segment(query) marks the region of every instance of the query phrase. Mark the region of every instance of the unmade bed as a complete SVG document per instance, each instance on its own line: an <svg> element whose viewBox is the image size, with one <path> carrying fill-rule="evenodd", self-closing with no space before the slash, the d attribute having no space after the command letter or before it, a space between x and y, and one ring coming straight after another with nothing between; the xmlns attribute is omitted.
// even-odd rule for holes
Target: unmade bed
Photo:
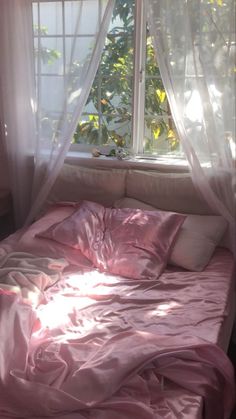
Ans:
<svg viewBox="0 0 236 419"><path fill-rule="evenodd" d="M187 234L189 247L192 243L186 231L193 220L182 214L152 209L139 209L140 204L125 199L108 208L88 200L52 205L44 216L29 227L15 233L0 244L0 418L8 418L107 419L157 419L161 418L206 419L229 418L235 399L233 367L226 355L234 318L234 261L231 251L217 245L203 269L198 260L182 258L188 268L180 266L178 245L183 250L183 233ZM198 270L191 270L189 264L194 264Z"/></svg>

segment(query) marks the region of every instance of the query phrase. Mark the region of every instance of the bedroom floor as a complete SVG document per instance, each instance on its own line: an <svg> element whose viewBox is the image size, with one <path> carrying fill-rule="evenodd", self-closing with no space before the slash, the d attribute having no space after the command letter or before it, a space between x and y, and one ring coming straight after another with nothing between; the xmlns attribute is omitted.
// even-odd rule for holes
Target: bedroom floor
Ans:
<svg viewBox="0 0 236 419"><path fill-rule="evenodd" d="M235 378L236 376L236 343L233 343L231 339L230 345L229 346L228 355L232 362L234 366L235 370ZM230 418L231 419L236 419L236 405L233 412Z"/></svg>

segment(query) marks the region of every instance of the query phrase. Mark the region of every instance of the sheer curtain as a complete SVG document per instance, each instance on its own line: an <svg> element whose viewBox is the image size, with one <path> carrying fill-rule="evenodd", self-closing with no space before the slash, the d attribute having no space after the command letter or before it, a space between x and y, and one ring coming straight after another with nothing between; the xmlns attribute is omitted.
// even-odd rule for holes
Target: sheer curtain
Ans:
<svg viewBox="0 0 236 419"><path fill-rule="evenodd" d="M36 69L37 101L37 144L35 156L35 172L33 190L33 203L26 223L31 222L40 208L56 178L63 163L83 108L88 97L98 67L114 5L114 0L74 0L72 1L42 2L34 1L34 22L39 22L34 25L35 31Z"/></svg>
<svg viewBox="0 0 236 419"><path fill-rule="evenodd" d="M33 166L31 157L35 147L35 122L33 109L34 97L33 54L32 19L32 4L30 0L1 0L0 5L0 49L1 53L0 62L0 101L1 139L4 143L4 150L7 157L7 162L9 167L10 185L12 193L16 227L19 227L24 221L29 210L31 189L31 182L33 174Z"/></svg>
<svg viewBox="0 0 236 419"><path fill-rule="evenodd" d="M171 109L179 135L183 150L188 161L194 183L214 211L225 217L230 225L232 236L232 241L235 247L235 196L233 188L233 180L235 176L235 67L234 59L235 53L235 5L234 0L215 0L210 2L206 0L197 1L183 0L148 0L148 15L149 25L157 55L158 63L167 93Z"/></svg>
<svg viewBox="0 0 236 419"><path fill-rule="evenodd" d="M0 47L1 51L0 72L1 121L3 129L11 181L16 227L20 227L24 222L29 223L34 219L56 178L69 148L77 123L90 91L99 63L114 5L114 0L84 0L62 1L0 0Z"/></svg>

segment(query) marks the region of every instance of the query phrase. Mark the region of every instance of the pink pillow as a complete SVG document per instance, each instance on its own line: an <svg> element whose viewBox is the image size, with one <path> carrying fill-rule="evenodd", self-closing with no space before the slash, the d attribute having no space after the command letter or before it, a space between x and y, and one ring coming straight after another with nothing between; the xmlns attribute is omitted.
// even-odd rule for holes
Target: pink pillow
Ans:
<svg viewBox="0 0 236 419"><path fill-rule="evenodd" d="M70 216L61 222L56 224L38 235L42 237L46 237L80 250L101 271L136 279L154 279L158 277L165 268L170 251L175 238L186 216L174 213L162 211L148 211L136 209L115 209L105 208L99 204L88 201L84 201L79 208Z"/></svg>
<svg viewBox="0 0 236 419"><path fill-rule="evenodd" d="M42 239L39 235L42 231L48 230L52 226L61 222L66 218L73 214L76 209L79 205L79 203L72 203L68 204L63 202L54 205L49 208L46 214L28 227L21 229L19 237L12 242L12 246L14 251L33 253L35 255L49 257L55 259L61 258L65 259L69 264L78 266L82 269L92 269L92 263L83 255L81 251L65 246L59 242L48 240L46 237Z"/></svg>

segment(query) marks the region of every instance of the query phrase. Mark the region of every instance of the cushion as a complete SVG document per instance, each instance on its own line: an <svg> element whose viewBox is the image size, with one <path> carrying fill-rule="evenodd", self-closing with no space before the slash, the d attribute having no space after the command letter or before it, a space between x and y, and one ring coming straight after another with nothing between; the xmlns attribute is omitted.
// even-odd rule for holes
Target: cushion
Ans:
<svg viewBox="0 0 236 419"><path fill-rule="evenodd" d="M168 262L173 265L176 265L191 271L202 271L209 262L212 255L217 245L219 245L221 239L227 227L227 223L221 216L195 215L189 214L182 225L172 250L170 254ZM114 205L115 208L139 208L151 211L157 209L141 201L130 198L123 198L123 199L116 201Z"/></svg>
<svg viewBox="0 0 236 419"><path fill-rule="evenodd" d="M119 199L125 195L125 178L126 174L125 171L116 169L102 170L81 167L74 165L64 164L60 173L48 197L47 201L50 203L61 201L73 201L88 200L98 202L105 206L111 206L115 200Z"/></svg>
<svg viewBox="0 0 236 419"><path fill-rule="evenodd" d="M129 170L127 173L126 188L126 196L142 201L159 209L183 213L200 214L207 215L212 214L212 210L208 206L204 200L195 188L189 173L161 173L136 170Z"/></svg>
<svg viewBox="0 0 236 419"><path fill-rule="evenodd" d="M157 211L148 211L137 209L116 209L106 208L99 204L92 202L84 201L78 209L70 216L61 222L56 224L45 231L40 233L40 237L48 238L80 250L99 270L130 278L139 279L156 279L162 272L166 265L171 247L181 225L185 219L184 215L169 212Z"/></svg>

